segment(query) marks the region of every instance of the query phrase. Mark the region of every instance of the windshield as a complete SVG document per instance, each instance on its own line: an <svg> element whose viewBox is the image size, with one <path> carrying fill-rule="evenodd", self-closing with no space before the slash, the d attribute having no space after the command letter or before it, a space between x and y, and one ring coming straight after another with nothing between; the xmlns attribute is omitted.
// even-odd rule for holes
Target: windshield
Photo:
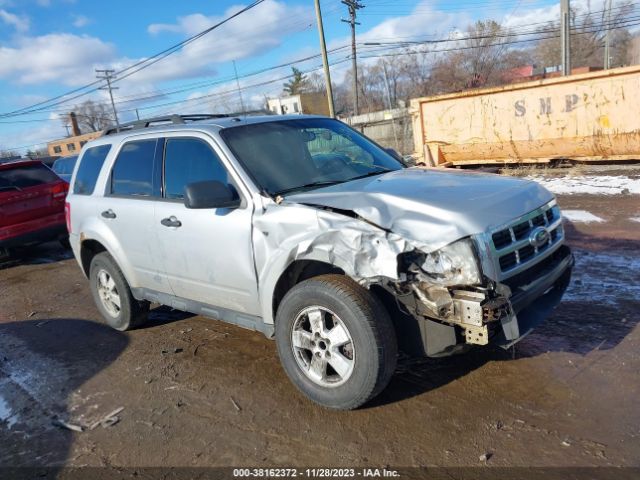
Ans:
<svg viewBox="0 0 640 480"><path fill-rule="evenodd" d="M229 128L221 131L222 136L236 157L248 171L261 188L270 194L274 195L345 182L353 179L403 168L401 163L384 150L341 122L326 118L303 118L299 120L288 120L254 124Z"/></svg>
<svg viewBox="0 0 640 480"><path fill-rule="evenodd" d="M78 156L71 156L67 157L63 157L55 161L52 168L55 173L59 174L72 174L75 164L77 160Z"/></svg>

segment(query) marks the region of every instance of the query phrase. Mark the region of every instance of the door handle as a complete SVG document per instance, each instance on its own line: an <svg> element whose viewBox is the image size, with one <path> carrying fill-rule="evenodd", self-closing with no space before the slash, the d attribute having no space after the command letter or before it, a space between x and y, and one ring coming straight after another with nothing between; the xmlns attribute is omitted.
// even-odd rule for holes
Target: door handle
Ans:
<svg viewBox="0 0 640 480"><path fill-rule="evenodd" d="M116 214L110 209L107 210L102 212L101 215L103 217L108 219L112 219L116 218Z"/></svg>
<svg viewBox="0 0 640 480"><path fill-rule="evenodd" d="M161 220L161 224L167 227L179 227L183 224L174 216L170 216L172 217L165 218Z"/></svg>

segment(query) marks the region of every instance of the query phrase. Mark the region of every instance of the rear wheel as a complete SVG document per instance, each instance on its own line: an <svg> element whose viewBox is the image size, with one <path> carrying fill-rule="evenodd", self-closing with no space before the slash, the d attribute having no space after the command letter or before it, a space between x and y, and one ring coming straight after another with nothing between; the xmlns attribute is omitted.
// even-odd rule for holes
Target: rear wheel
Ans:
<svg viewBox="0 0 640 480"><path fill-rule="evenodd" d="M108 325L117 330L122 331L133 329L141 325L146 321L149 308L149 303L145 301L139 301L134 298L127 282L113 258L106 251L93 256L90 267L90 284L95 303Z"/></svg>
<svg viewBox="0 0 640 480"><path fill-rule="evenodd" d="M381 303L367 290L349 278L341 275L324 275L301 282L287 293L279 306L276 321L276 338L279 355L285 371L296 387L312 400L324 406L337 409L355 409L381 392L387 385L395 369L397 358L397 347L395 333L389 315Z"/></svg>

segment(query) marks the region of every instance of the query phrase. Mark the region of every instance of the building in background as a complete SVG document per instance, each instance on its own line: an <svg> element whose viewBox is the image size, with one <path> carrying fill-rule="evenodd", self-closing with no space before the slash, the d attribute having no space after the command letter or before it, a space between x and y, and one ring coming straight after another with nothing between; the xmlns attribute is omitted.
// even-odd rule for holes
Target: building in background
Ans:
<svg viewBox="0 0 640 480"><path fill-rule="evenodd" d="M89 141L101 136L101 132L93 132L82 134L79 127L75 113L71 111L69 118L72 135L68 137L50 142L47 145L48 155L56 157L78 154L84 145Z"/></svg>
<svg viewBox="0 0 640 480"><path fill-rule="evenodd" d="M301 114L312 114L329 116L329 112L326 94L321 92L303 93L290 96L271 99L267 99L268 109L272 112L280 115Z"/></svg>

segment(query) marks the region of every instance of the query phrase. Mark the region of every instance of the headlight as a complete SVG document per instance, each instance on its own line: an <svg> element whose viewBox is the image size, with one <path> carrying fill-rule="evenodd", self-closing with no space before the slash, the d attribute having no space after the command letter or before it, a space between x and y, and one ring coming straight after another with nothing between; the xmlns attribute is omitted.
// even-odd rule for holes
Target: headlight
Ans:
<svg viewBox="0 0 640 480"><path fill-rule="evenodd" d="M420 267L423 273L428 279L432 283L444 286L479 284L481 282L480 273L477 263L471 239L463 239L448 245L438 250L425 255L425 260Z"/></svg>

